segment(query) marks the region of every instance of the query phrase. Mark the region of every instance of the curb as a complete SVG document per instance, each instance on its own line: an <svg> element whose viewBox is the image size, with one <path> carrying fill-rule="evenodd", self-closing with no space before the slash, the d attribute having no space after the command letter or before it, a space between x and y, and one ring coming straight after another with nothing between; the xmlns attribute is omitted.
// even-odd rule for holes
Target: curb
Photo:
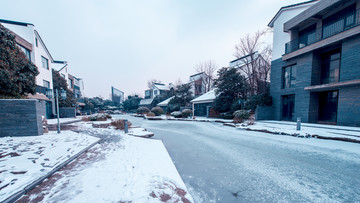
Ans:
<svg viewBox="0 0 360 203"><path fill-rule="evenodd" d="M277 135L283 135L295 137L300 138L314 138L327 140L331 140L340 141L356 143L360 143L360 140L350 139L351 138L333 137L328 137L317 135L314 134L314 135L307 134L306 136L302 136L297 134L292 134L280 132L274 132L267 130L254 129L246 128L236 128L240 130L252 131L265 133Z"/></svg>
<svg viewBox="0 0 360 203"><path fill-rule="evenodd" d="M45 175L39 178L22 189L9 197L2 202L3 203L10 203L14 202L22 196L34 188L48 178L61 169L77 158L82 154L97 144L102 140L100 139L82 150L55 168Z"/></svg>

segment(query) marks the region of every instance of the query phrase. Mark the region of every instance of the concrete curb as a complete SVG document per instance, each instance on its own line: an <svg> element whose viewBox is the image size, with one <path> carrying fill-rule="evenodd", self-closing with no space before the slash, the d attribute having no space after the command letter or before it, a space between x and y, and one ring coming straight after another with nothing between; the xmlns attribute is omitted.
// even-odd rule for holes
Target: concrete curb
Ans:
<svg viewBox="0 0 360 203"><path fill-rule="evenodd" d="M97 144L102 140L100 139L82 150L55 168L45 175L39 178L22 189L9 197L2 202L3 203L10 203L14 202L22 196L34 188L48 178L61 169L77 158L82 154Z"/></svg>

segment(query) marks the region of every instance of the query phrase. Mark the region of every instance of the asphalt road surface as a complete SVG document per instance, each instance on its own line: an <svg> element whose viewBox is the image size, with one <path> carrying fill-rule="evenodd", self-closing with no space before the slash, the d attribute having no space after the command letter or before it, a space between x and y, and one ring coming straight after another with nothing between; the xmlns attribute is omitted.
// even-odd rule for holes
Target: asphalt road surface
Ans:
<svg viewBox="0 0 360 203"><path fill-rule="evenodd" d="M135 125L139 125L155 133L154 139L162 140L167 149L188 189L196 202L360 202L360 144L324 140L319 140L311 138L300 138L239 130L216 123L191 122L187 121L149 121L144 119L127 116L114 116L128 119Z"/></svg>

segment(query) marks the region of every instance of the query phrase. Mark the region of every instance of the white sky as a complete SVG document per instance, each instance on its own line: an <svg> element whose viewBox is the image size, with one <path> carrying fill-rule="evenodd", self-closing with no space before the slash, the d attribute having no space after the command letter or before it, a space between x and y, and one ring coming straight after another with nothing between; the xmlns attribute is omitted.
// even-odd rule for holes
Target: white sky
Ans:
<svg viewBox="0 0 360 203"><path fill-rule="evenodd" d="M111 92L111 85L125 92L125 95L136 93L143 95L148 79L157 79L165 83L173 83L179 78L186 83L191 75L195 73L194 66L202 61L213 60L221 67L228 66L228 62L234 59L234 47L241 37L246 34L265 29L272 18L281 7L295 3L301 2L301 0L151 0L50 0L2 0L0 8L0 18L10 20L32 23L40 34L50 52L55 60L64 60L69 62L69 70L71 74L84 79L84 92L87 97L100 96L108 98Z"/></svg>

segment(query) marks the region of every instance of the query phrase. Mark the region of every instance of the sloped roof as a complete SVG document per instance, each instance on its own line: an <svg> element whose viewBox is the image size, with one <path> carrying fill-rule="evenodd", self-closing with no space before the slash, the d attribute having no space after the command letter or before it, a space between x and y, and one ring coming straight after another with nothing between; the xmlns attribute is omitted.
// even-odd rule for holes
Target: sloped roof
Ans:
<svg viewBox="0 0 360 203"><path fill-rule="evenodd" d="M152 102L154 98L149 98L151 99L144 99L140 100L139 106L140 105L150 105Z"/></svg>
<svg viewBox="0 0 360 203"><path fill-rule="evenodd" d="M157 106L167 106L171 99L175 97L173 96L157 104Z"/></svg>
<svg viewBox="0 0 360 203"><path fill-rule="evenodd" d="M153 86L160 90L169 90L169 87L168 87L163 84L158 83L154 83Z"/></svg>
<svg viewBox="0 0 360 203"><path fill-rule="evenodd" d="M311 0L303 2L302 2L295 4L290 5L281 7L277 13L275 15L270 22L269 21L268 27L273 27L274 23L277 18L281 13L282 11L286 9L295 7L311 3L317 2L319 0Z"/></svg>
<svg viewBox="0 0 360 203"><path fill-rule="evenodd" d="M212 102L214 99L215 101L216 96L215 89L214 89L190 101L191 103L195 103L207 101Z"/></svg>

